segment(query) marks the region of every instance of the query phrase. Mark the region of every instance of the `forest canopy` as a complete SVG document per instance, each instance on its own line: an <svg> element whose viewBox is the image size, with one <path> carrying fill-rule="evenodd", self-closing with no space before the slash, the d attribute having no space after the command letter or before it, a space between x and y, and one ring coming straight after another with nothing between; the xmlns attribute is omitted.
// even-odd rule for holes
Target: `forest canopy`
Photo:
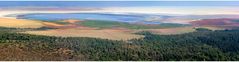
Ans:
<svg viewBox="0 0 239 62"><path fill-rule="evenodd" d="M116 60L128 60L132 61L137 60L167 60L165 61L172 60L201 60L199 61L208 60L239 60L239 30L236 29L232 30L217 30L213 31L204 29L198 29L199 31L194 32L190 33L173 35L156 35L146 31L138 33L137 34L145 35L145 37L141 39L133 39L126 42L122 41L115 40L101 39L96 38L78 37L59 37L49 36L33 35L17 33L15 31L22 30L15 28L1 28L0 37L0 53L0 60L105 60L109 61Z"/></svg>

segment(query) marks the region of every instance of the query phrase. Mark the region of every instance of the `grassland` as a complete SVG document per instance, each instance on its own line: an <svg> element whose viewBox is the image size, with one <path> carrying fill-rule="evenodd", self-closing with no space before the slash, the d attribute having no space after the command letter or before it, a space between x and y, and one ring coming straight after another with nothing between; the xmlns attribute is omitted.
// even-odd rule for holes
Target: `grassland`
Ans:
<svg viewBox="0 0 239 62"><path fill-rule="evenodd" d="M100 28L100 29L104 28L108 28L121 27L131 29L155 29L164 28L168 28L181 27L186 26L188 25L179 24L175 24L171 23L171 24L168 23L156 25L152 25L138 24L133 24L120 22L108 21L93 20L86 20L88 21L84 21L79 23L78 24L89 27Z"/></svg>

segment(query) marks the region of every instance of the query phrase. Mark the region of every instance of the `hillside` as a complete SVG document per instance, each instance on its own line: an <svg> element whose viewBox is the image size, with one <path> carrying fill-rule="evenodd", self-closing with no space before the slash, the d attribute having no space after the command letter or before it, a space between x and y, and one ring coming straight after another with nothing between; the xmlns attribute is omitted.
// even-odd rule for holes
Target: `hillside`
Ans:
<svg viewBox="0 0 239 62"><path fill-rule="evenodd" d="M237 40L239 40L238 36L239 30L218 30L214 31L202 30L195 32L185 34L171 35L155 35L148 32L142 32L137 34L145 35L144 39L133 39L127 42L121 42L114 40L100 39L96 38L76 37L56 37L50 36L30 35L26 34L14 33L15 29L11 28L1 28L0 37L1 38L0 43L1 52L0 55L0 60L110 60L108 61L115 60L166 60L164 61L171 60L201 60L199 61L208 60L238 60L238 55L239 49Z"/></svg>

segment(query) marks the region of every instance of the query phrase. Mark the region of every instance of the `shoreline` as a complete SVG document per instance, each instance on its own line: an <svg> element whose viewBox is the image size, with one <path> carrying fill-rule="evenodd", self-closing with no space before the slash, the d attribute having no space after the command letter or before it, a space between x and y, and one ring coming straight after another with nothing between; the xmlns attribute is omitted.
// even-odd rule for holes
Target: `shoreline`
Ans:
<svg viewBox="0 0 239 62"><path fill-rule="evenodd" d="M167 12L171 12L169 11L164 11L167 10L162 8L160 11L160 8L150 8L138 10L139 8L135 7L137 8L131 8L130 10L129 6L127 10L127 7L121 8L123 7L116 8L115 6L114 8L108 7L109 8L104 8L101 10L92 10L88 11L78 10L43 10L39 11L27 10L0 10L0 18L4 18L17 19L17 17L14 17L15 14L16 15L20 14L37 13L102 13L119 14L129 14L133 13L132 14L136 13L141 14L145 14L160 15L175 16L177 17L174 17L169 20L161 21L163 23L174 23L185 24L189 24L189 22L198 20L201 18L197 18L194 20L187 16L192 16L193 19L193 16L198 16L200 17L206 15L210 16L217 15L223 15L221 16L229 15L233 15L232 19L233 18L239 18L237 14L239 14L239 13L231 14L229 14L234 12L232 12L226 13L226 12L222 14L207 14L201 13L205 15L195 14L191 14L193 15L188 14L186 14L191 12L185 12L185 13L184 15L178 13L184 13L184 12L180 12L174 14L170 13ZM179 18L176 16L183 16L183 18L176 19ZM149 9L157 9L157 11L155 10L150 11ZM6 15L12 15L14 16L13 17L9 17ZM180 10L174 10L176 11L170 11L172 12L178 11ZM199 10L195 12L196 14L199 11ZM152 11L156 11L157 12L152 12ZM210 10L209 12L211 12ZM24 20L26 20L25 18ZM130 11L127 11L128 10ZM163 12L160 12L161 11ZM150 13L151 12L153 13ZM187 17L184 17L185 16ZM231 16L230 17L231 19Z"/></svg>

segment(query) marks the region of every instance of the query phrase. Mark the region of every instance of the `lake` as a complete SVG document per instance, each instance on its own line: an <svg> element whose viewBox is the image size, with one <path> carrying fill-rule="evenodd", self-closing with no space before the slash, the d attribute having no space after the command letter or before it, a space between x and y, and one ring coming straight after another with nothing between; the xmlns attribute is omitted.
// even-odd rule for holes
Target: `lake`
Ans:
<svg viewBox="0 0 239 62"><path fill-rule="evenodd" d="M161 22L157 21L148 21L144 20L149 18L149 15L135 14L112 14L96 13L34 13L30 14L25 14L17 15L17 18L20 19L27 19L34 20L49 21L56 21L70 19L85 20L89 20L110 21L124 22L131 23L140 23L153 24L157 24ZM164 17L162 16L158 16L159 18ZM164 18L166 18L165 16ZM154 16L155 18L155 15Z"/></svg>

